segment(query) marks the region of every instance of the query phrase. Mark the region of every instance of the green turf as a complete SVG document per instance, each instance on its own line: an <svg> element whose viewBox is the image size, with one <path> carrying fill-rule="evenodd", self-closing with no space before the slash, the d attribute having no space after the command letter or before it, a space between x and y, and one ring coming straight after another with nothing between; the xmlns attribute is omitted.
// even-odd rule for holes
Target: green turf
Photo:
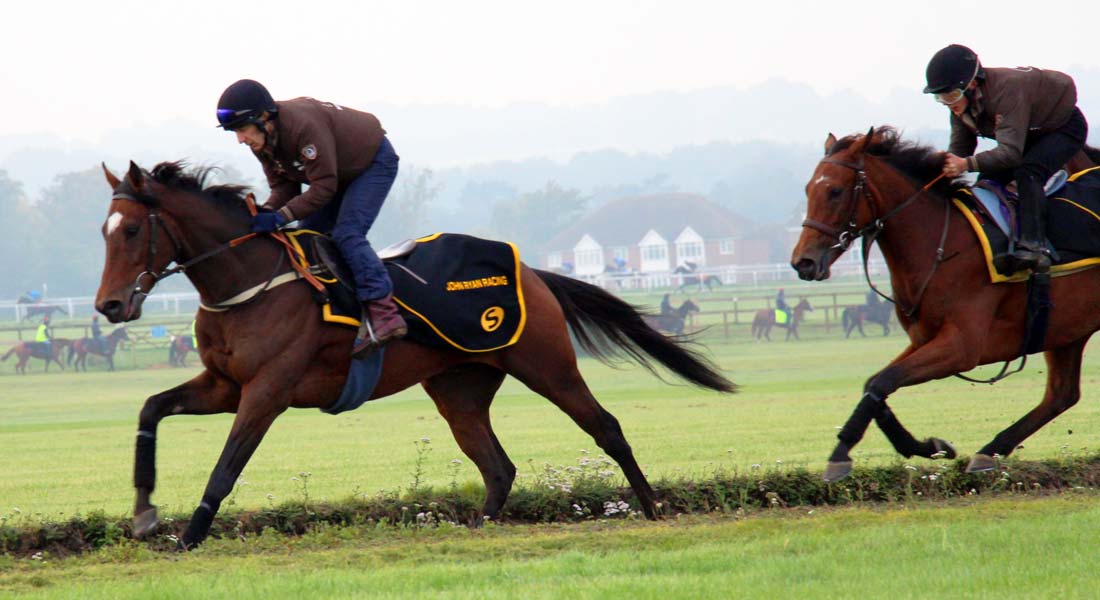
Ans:
<svg viewBox="0 0 1100 600"><path fill-rule="evenodd" d="M711 346L718 363L743 389L732 397L662 383L639 369L614 370L587 359L581 367L597 397L620 421L641 465L651 477L705 474L716 468L750 469L752 465L797 464L819 469L832 447L836 429L853 410L864 380L904 346L902 336L849 341L820 337L799 343L756 344L745 341ZM132 503L131 475L137 414L145 397L191 377L197 370L162 368L112 373L0 375L0 444L4 449L4 477L0 477L0 517L17 507L25 514L51 518L99 509L111 514L126 514ZM351 494L405 489L413 478L417 457L414 441L431 439L423 474L427 484L481 482L476 470L462 455L430 399L418 388L338 417L295 409L280 417L246 469L234 501L238 507L256 507L302 497L339 500ZM962 453L973 452L1033 406L1042 394L1044 365L1037 359L1027 371L995 386L978 386L951 379L900 391L892 400L897 415L918 436L936 435L955 442ZM493 408L493 423L502 443L520 469L520 486L541 470L543 463L575 464L582 450L598 453L591 440L553 405L510 380L499 393ZM158 431L158 487L154 498L167 512L189 512L198 501L227 434L232 416L169 417ZM1100 420L1089 392L1100 371L1100 365L1089 356L1085 363L1083 401L1027 442L1019 457L1038 458L1094 446ZM873 429L852 456L863 464L898 460L884 438ZM451 460L464 460L453 474Z"/></svg>
<svg viewBox="0 0 1100 600"><path fill-rule="evenodd" d="M462 598L1009 598L1095 598L1100 582L1095 566L1093 534L1100 526L1100 506L1095 492L1036 500L1024 495L949 503L767 511L740 519L730 515L674 519L657 523L629 521L594 522L564 526L512 526L473 531L459 528L420 531L353 527L316 531L298 539L269 534L243 540L215 540L187 556L157 555L129 543L71 560L0 558L0 590L38 598Z"/></svg>

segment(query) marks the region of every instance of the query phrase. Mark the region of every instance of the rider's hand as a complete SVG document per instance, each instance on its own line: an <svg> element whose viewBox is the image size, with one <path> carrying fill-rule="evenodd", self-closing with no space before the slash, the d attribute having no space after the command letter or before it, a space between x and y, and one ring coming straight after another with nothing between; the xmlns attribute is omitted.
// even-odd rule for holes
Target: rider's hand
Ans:
<svg viewBox="0 0 1100 600"><path fill-rule="evenodd" d="M955 155L951 153L946 153L945 160L943 168L943 172L945 176L953 178L957 177L967 172L969 167L966 159Z"/></svg>
<svg viewBox="0 0 1100 600"><path fill-rule="evenodd" d="M287 222L279 212L261 212L253 217L251 223L251 231L255 233L267 233L275 231Z"/></svg>

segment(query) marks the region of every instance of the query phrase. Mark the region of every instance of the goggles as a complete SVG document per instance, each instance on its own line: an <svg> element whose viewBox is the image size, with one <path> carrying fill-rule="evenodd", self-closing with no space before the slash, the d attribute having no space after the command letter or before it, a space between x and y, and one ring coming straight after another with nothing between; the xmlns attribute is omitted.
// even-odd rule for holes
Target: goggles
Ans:
<svg viewBox="0 0 1100 600"><path fill-rule="evenodd" d="M936 101L944 105L950 106L962 100L965 95L965 91L962 88L934 94L934 97Z"/></svg>
<svg viewBox="0 0 1100 600"><path fill-rule="evenodd" d="M217 109L216 114L220 126L228 129L242 124L248 121L246 119L253 111L250 109L236 110L232 109Z"/></svg>

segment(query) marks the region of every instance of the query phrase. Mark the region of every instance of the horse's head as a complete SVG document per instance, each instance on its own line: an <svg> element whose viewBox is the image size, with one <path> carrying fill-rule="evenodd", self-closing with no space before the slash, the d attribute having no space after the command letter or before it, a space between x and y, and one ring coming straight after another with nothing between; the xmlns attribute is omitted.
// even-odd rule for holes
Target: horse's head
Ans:
<svg viewBox="0 0 1100 600"><path fill-rule="evenodd" d="M158 209L158 196L163 187L132 161L128 172L121 181L103 165L104 173L113 193L106 220L101 230L106 244L106 257L100 285L96 298L96 309L114 323L140 318L143 300L150 293L159 273L176 258L180 250L178 240Z"/></svg>
<svg viewBox="0 0 1100 600"><path fill-rule="evenodd" d="M841 144L831 132L825 142L825 156L818 164L806 187L807 207L802 233L792 253L791 265L803 280L824 280L830 276L830 266L844 253L857 231L873 220L872 207L865 197L868 193L866 184L865 163L866 150L874 138L874 127L866 135L846 137Z"/></svg>
<svg viewBox="0 0 1100 600"><path fill-rule="evenodd" d="M700 307L690 299L688 299L682 304L681 309L685 314L693 312L700 312Z"/></svg>
<svg viewBox="0 0 1100 600"><path fill-rule="evenodd" d="M128 334L127 328L124 326L122 326L117 328L112 332L110 337L116 338L120 340L130 341Z"/></svg>
<svg viewBox="0 0 1100 600"><path fill-rule="evenodd" d="M801 298L799 302L795 305L794 310L798 312L811 312L814 310L807 298Z"/></svg>

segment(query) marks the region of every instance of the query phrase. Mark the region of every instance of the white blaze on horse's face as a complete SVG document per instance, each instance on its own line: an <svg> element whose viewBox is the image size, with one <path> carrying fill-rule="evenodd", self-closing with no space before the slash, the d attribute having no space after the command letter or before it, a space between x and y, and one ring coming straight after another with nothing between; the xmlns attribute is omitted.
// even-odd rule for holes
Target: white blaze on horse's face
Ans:
<svg viewBox="0 0 1100 600"><path fill-rule="evenodd" d="M119 212L113 212L108 218L106 222L106 235L111 235L118 227L123 219L123 215Z"/></svg>
<svg viewBox="0 0 1100 600"><path fill-rule="evenodd" d="M816 185L820 184L823 182L827 181L827 177L825 175L821 175L813 182L815 186Z"/></svg>

